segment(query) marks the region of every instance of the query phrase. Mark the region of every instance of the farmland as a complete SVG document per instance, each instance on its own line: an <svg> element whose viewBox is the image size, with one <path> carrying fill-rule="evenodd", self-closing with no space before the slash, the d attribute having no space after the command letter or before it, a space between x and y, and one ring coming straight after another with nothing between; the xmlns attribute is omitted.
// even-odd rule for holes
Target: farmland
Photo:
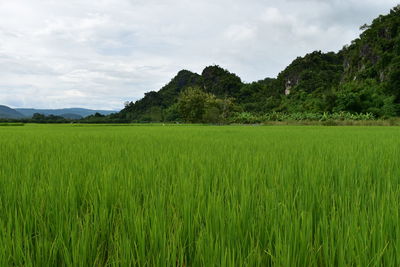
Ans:
<svg viewBox="0 0 400 267"><path fill-rule="evenodd" d="M400 266L400 228L399 224L400 190L400 130L395 127L235 126L188 126L26 125L22 127L0 127L0 266L272 266Z"/></svg>

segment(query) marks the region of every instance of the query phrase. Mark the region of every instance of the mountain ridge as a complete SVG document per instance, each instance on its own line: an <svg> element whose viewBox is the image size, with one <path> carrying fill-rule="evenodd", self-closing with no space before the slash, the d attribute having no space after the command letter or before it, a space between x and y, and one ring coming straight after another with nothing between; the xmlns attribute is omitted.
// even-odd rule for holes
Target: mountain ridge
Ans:
<svg viewBox="0 0 400 267"><path fill-rule="evenodd" d="M45 109L23 108L11 108L5 105L0 105L0 118L7 119L15 119L30 118L36 113L48 116L50 115L59 116L63 117L67 119L80 119L98 113L104 115L110 115L119 111L105 110L95 110L83 108L74 108L52 109Z"/></svg>
<svg viewBox="0 0 400 267"><path fill-rule="evenodd" d="M96 113L99 113L103 115L109 115L118 111L102 110L96 110L81 108L73 108L51 109L44 109L22 108L16 108L15 110L21 113L25 116L27 117L31 117L34 115L33 114L37 113L45 115L52 115L61 116L65 114L73 115L72 114L78 115L82 117L86 117L92 115Z"/></svg>

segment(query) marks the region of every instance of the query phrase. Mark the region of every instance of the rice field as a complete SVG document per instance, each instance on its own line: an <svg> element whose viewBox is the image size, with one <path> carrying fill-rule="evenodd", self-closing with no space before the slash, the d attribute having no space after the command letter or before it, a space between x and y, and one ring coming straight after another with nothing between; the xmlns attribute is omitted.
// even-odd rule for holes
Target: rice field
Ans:
<svg viewBox="0 0 400 267"><path fill-rule="evenodd" d="M267 127L233 126L180 126L26 125L22 127L0 127L0 266L400 266L400 129L395 127L324 127L302 126Z"/></svg>

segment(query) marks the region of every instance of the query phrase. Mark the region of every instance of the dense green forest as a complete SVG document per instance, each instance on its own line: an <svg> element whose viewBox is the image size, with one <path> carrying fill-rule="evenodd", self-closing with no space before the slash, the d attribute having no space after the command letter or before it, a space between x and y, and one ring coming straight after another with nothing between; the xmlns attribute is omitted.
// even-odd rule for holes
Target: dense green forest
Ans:
<svg viewBox="0 0 400 267"><path fill-rule="evenodd" d="M166 85L157 92L153 91L146 93L143 98L135 102L127 103L124 109L118 113L111 115L108 119L139 122L183 121L190 122L223 122L241 113L257 115L274 113L283 114L303 113L314 114L332 113L370 114L376 117L386 118L400 115L400 5L391 10L388 15L378 17L369 25L364 25L360 28L363 32L358 38L338 52L323 53L316 51L296 59L275 78L269 78L251 83L245 83L236 75L218 66L207 66L200 75L183 69Z"/></svg>

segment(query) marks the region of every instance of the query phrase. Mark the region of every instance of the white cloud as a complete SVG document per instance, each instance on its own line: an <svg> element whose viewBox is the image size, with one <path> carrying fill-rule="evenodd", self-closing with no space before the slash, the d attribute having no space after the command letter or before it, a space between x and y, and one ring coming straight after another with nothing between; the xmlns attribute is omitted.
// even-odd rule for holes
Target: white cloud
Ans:
<svg viewBox="0 0 400 267"><path fill-rule="evenodd" d="M376 1L368 0L282 0L236 0L200 1L178 0L73 0L65 1L43 0L0 1L0 103L16 107L27 107L50 108L80 106L84 107L117 109L122 108L124 101L140 99L146 91L157 90L166 83L181 69L188 69L199 72L207 65L218 64L236 73L246 81L250 81L276 75L296 57L315 50L329 51L338 49L359 35L358 27L382 13L387 13L397 2L389 0Z"/></svg>
<svg viewBox="0 0 400 267"><path fill-rule="evenodd" d="M236 42L237 41L247 41L251 40L255 37L256 33L256 28L248 25L231 25L226 31L224 35L225 35L228 40Z"/></svg>

